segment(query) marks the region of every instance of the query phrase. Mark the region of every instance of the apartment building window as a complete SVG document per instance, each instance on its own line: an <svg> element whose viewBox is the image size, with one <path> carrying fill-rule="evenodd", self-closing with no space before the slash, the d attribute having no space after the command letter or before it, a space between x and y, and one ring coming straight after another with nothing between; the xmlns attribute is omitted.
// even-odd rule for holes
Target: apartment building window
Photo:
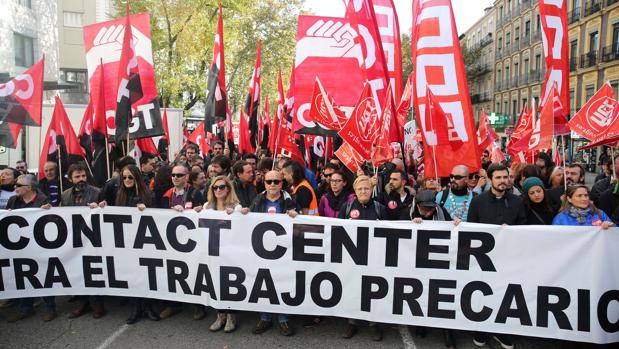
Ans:
<svg viewBox="0 0 619 349"><path fill-rule="evenodd" d="M29 67L34 64L34 39L14 32L15 55L15 65L22 67Z"/></svg>
<svg viewBox="0 0 619 349"><path fill-rule="evenodd" d="M614 53L617 53L619 48L619 23L615 23L614 25L613 23L612 45L612 49Z"/></svg>
<svg viewBox="0 0 619 349"><path fill-rule="evenodd" d="M536 30L538 33L541 29L541 23L540 16L541 15L537 14L536 21Z"/></svg>
<svg viewBox="0 0 619 349"><path fill-rule="evenodd" d="M588 85L587 87L586 85L585 96L585 101L589 101L591 99L595 92L595 86L593 85Z"/></svg>
<svg viewBox="0 0 619 349"><path fill-rule="evenodd" d="M527 74L529 71L529 58L525 58L524 61L524 74Z"/></svg>
<svg viewBox="0 0 619 349"><path fill-rule="evenodd" d="M589 44L589 52L591 53L597 51L598 45L598 39L599 35L597 31L596 31L589 34L590 39Z"/></svg>
<svg viewBox="0 0 619 349"><path fill-rule="evenodd" d="M508 101L504 101L504 108L503 113L508 114L509 112L508 105Z"/></svg>
<svg viewBox="0 0 619 349"><path fill-rule="evenodd" d="M509 67L505 67L505 80L508 85L510 78L510 69Z"/></svg>
<svg viewBox="0 0 619 349"><path fill-rule="evenodd" d="M525 37L529 37L530 36L531 26L531 21L529 20L528 19L525 23Z"/></svg>
<svg viewBox="0 0 619 349"><path fill-rule="evenodd" d="M619 94L619 80L612 80L611 79L610 84L616 96Z"/></svg>
<svg viewBox="0 0 619 349"><path fill-rule="evenodd" d="M569 90L570 96L570 114L573 115L575 114L575 98L574 94L575 92L573 88Z"/></svg>
<svg viewBox="0 0 619 349"><path fill-rule="evenodd" d="M572 71L576 70L577 64L577 55L578 57L577 48L577 40L574 40L570 42L570 71Z"/></svg>
<svg viewBox="0 0 619 349"><path fill-rule="evenodd" d="M514 38L515 45L518 45L519 43L520 31L520 27L516 27L515 30L515 40Z"/></svg>
<svg viewBox="0 0 619 349"><path fill-rule="evenodd" d="M502 48L502 38L499 38L498 41L498 51L500 52Z"/></svg>
<svg viewBox="0 0 619 349"><path fill-rule="evenodd" d="M500 83L502 75L501 76L502 71L503 70L499 69L497 71L498 74L496 76L496 82L497 84Z"/></svg>
<svg viewBox="0 0 619 349"><path fill-rule="evenodd" d="M518 109L517 111L518 106L518 102L517 100L513 100L512 103L512 115L517 115L518 113Z"/></svg>
<svg viewBox="0 0 619 349"><path fill-rule="evenodd" d="M60 80L78 85L80 87L69 90L70 92L75 93L75 92L80 93L85 92L83 93L88 93L88 76L86 70L78 70L60 69Z"/></svg>
<svg viewBox="0 0 619 349"><path fill-rule="evenodd" d="M573 10L578 11L580 8L580 0L573 0L572 5L573 3L572 9L575 9Z"/></svg>
<svg viewBox="0 0 619 349"><path fill-rule="evenodd" d="M496 102L496 111L497 113L501 113L500 108L500 102Z"/></svg>
<svg viewBox="0 0 619 349"><path fill-rule="evenodd" d="M506 47L510 45L511 41L511 33L507 33L506 36Z"/></svg>
<svg viewBox="0 0 619 349"><path fill-rule="evenodd" d="M535 70L539 72L541 69L541 54L537 54L535 57Z"/></svg>
<svg viewBox="0 0 619 349"><path fill-rule="evenodd" d="M67 27L81 28L82 26L82 13L74 12L65 12L63 13L64 21L64 26Z"/></svg>
<svg viewBox="0 0 619 349"><path fill-rule="evenodd" d="M22 6L29 8L32 8L32 5L31 0L17 0L17 3Z"/></svg>
<svg viewBox="0 0 619 349"><path fill-rule="evenodd" d="M522 101L522 103L523 107L527 105L528 100L527 98L523 98Z"/></svg>

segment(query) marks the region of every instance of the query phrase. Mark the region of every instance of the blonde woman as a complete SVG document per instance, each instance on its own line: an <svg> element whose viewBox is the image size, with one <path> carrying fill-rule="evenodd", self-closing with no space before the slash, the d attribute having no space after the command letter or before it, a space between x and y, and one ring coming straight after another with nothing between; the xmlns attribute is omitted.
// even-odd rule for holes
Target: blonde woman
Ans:
<svg viewBox="0 0 619 349"><path fill-rule="evenodd" d="M228 215L231 214L235 211L240 212L241 208L238 198L233 188L231 180L226 176L215 176L212 180L207 192L207 201L203 207L206 210L226 211ZM220 330L223 328L226 333L233 332L236 328L236 316L232 310L227 310L219 311L218 309L217 317L214 323L209 328L210 331L215 332Z"/></svg>

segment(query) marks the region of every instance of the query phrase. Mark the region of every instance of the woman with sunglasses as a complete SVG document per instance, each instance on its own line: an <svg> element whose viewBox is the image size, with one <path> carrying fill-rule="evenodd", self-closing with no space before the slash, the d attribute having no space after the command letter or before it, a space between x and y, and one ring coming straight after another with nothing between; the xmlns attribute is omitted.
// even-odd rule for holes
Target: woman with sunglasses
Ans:
<svg viewBox="0 0 619 349"><path fill-rule="evenodd" d="M143 177L139 169L136 165L126 165L120 172L120 183L113 206L136 207L142 212L146 207L151 207L152 200L152 196L151 192L144 182ZM150 319L154 321L159 321L159 316L152 310L152 301L144 298L130 298L133 305L133 309L129 317L126 322L128 324L133 324L140 320L145 315ZM107 205L107 201L101 201L99 205L102 209Z"/></svg>
<svg viewBox="0 0 619 349"><path fill-rule="evenodd" d="M552 224L555 225L582 226L598 226L605 230L614 224L604 211L598 209L590 200L590 192L588 187L584 185L573 185L568 186L562 204L559 214L553 219Z"/></svg>
<svg viewBox="0 0 619 349"><path fill-rule="evenodd" d="M229 215L236 211L240 212L241 206L233 188L232 183L227 176L217 176L212 179L210 187L207 190L207 201L203 206L205 210L226 211ZM236 328L237 319L233 311L229 310L218 310L216 320L209 328L210 331L215 332L220 330L223 328L226 333L233 332Z"/></svg>

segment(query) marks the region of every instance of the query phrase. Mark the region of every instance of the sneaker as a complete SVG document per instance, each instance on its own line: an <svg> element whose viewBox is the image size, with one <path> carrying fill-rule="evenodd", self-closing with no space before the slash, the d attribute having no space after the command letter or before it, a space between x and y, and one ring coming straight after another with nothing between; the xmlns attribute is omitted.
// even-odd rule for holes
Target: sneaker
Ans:
<svg viewBox="0 0 619 349"><path fill-rule="evenodd" d="M28 318L34 315L35 313L34 309L32 308L25 313L20 312L8 318L8 322L11 323L17 322L24 319Z"/></svg>
<svg viewBox="0 0 619 349"><path fill-rule="evenodd" d="M257 324L253 331L254 334L261 334L265 332L271 328L272 326L272 322L268 321L260 320Z"/></svg>
<svg viewBox="0 0 619 349"><path fill-rule="evenodd" d="M473 344L478 347L482 347L486 345L486 341L487 341L485 333L477 332L474 334Z"/></svg>
<svg viewBox="0 0 619 349"><path fill-rule="evenodd" d="M160 319L165 319L173 316L177 314L181 311L180 308L175 307L171 307L167 306L159 315Z"/></svg>
<svg viewBox="0 0 619 349"><path fill-rule="evenodd" d="M221 330L224 325L227 325L226 318L226 314L222 313L218 313L215 321L209 328L210 331L215 332Z"/></svg>
<svg viewBox="0 0 619 349"><path fill-rule="evenodd" d="M352 324L348 324L348 326L342 337L346 339L350 339L351 338L356 334L357 330L357 326Z"/></svg>
<svg viewBox="0 0 619 349"><path fill-rule="evenodd" d="M236 328L236 316L233 314L228 313L227 315L226 313L226 323L225 325L224 332L229 333L233 332Z"/></svg>
<svg viewBox="0 0 619 349"><path fill-rule="evenodd" d="M493 339L497 341L501 346L504 349L512 349L514 348L511 336L510 335L502 334L497 334L493 336Z"/></svg>
<svg viewBox="0 0 619 349"><path fill-rule="evenodd" d="M383 337L383 335L381 327L378 325L374 325L376 326L371 326L372 332L372 340L375 341L382 341Z"/></svg>
<svg viewBox="0 0 619 349"><path fill-rule="evenodd" d="M279 323L280 334L284 336L292 336L294 333L294 331L292 327L290 327L289 323L286 321Z"/></svg>
<svg viewBox="0 0 619 349"><path fill-rule="evenodd" d="M54 320L57 316L57 314L55 310L50 310L52 311L47 311L43 317L43 321L46 322L48 322Z"/></svg>
<svg viewBox="0 0 619 349"><path fill-rule="evenodd" d="M201 305L196 305L198 306L195 306L193 317L194 320L201 320L205 318L206 316L206 311L205 307Z"/></svg>

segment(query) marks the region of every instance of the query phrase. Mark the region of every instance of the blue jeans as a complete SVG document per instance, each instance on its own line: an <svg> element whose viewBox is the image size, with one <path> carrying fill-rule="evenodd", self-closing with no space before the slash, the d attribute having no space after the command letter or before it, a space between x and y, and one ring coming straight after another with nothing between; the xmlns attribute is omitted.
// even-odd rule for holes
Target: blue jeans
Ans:
<svg viewBox="0 0 619 349"><path fill-rule="evenodd" d="M260 313L260 320L268 322L271 322L272 320L273 315L277 315L278 322L280 323L284 322L288 322L289 318L289 315L287 314L278 314L264 313Z"/></svg>
<svg viewBox="0 0 619 349"><path fill-rule="evenodd" d="M24 314L32 310L34 302L34 298L22 298L20 301L19 305L19 309L22 314ZM45 303L46 310L49 312L54 311L56 311L56 307L55 298L54 296L50 296L46 297L42 297Z"/></svg>

